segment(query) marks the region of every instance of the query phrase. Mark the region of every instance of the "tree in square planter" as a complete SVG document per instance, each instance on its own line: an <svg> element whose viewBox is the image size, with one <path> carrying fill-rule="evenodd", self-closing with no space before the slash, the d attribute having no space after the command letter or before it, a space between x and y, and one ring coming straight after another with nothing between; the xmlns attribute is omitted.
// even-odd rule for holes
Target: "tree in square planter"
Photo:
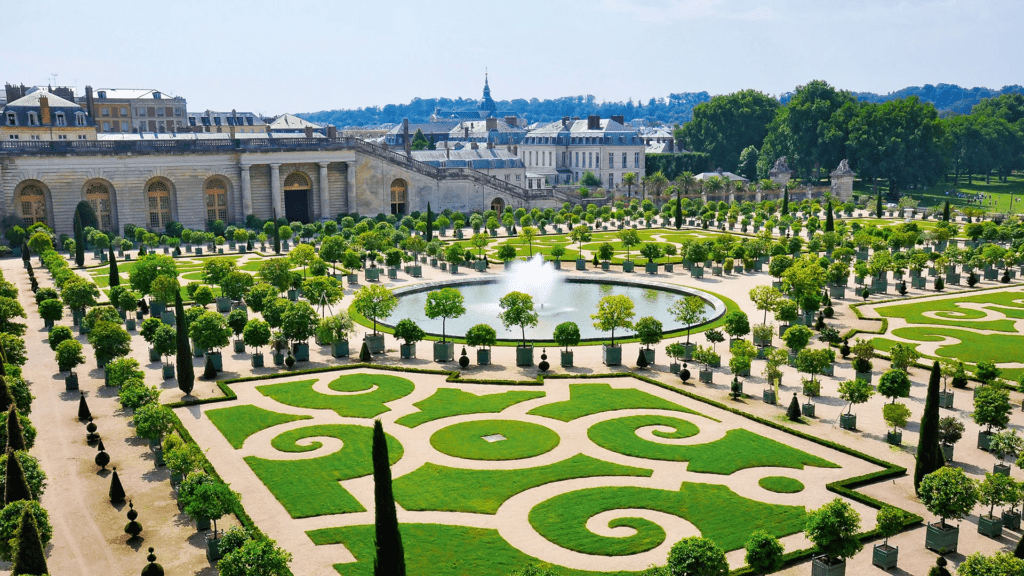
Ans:
<svg viewBox="0 0 1024 576"><path fill-rule="evenodd" d="M447 341L446 332L446 321L450 318L458 318L464 315L466 311L463 294L456 288L448 287L428 292L424 308L427 317L432 319L442 318L442 340L434 343L434 362L451 362L454 358L454 342Z"/></svg>
<svg viewBox="0 0 1024 576"><path fill-rule="evenodd" d="M56 348L55 353L59 371L68 373L65 379L65 384L66 390L77 390L79 387L78 377L74 370L75 367L85 363L86 359L82 351L84 347L76 340L70 339L59 343Z"/></svg>
<svg viewBox="0 0 1024 576"><path fill-rule="evenodd" d="M749 376L752 365L752 360L757 356L757 350L749 341L743 340L739 340L733 346L731 350L732 356L729 362L730 371L737 376Z"/></svg>
<svg viewBox="0 0 1024 576"><path fill-rule="evenodd" d="M333 316L321 319L317 328L317 336L321 343L329 343L332 357L338 358L350 356L349 341L354 331L354 324L348 313L343 310Z"/></svg>
<svg viewBox="0 0 1024 576"><path fill-rule="evenodd" d="M1015 429L1004 429L991 435L989 445L989 452L996 457L997 462L993 470L994 473L1010 476L1011 466L1005 461L1016 462L1024 450L1024 441Z"/></svg>
<svg viewBox="0 0 1024 576"><path fill-rule="evenodd" d="M41 318L44 319L44 324L46 329L53 327L54 323L62 319L64 314L64 305L59 299L49 299L43 301L38 304L39 313Z"/></svg>
<svg viewBox="0 0 1024 576"><path fill-rule="evenodd" d="M401 320L395 325L393 335L403 342L400 346L400 357L403 359L411 359L416 357L416 352L415 348L417 342L423 340L426 334L415 322L407 318Z"/></svg>
<svg viewBox="0 0 1024 576"><path fill-rule="evenodd" d="M175 377L175 366L172 359L177 353L177 332L175 328L161 322L160 326L156 330L153 335L153 349L163 358L162 373L165 380Z"/></svg>
<svg viewBox="0 0 1024 576"><path fill-rule="evenodd" d="M712 368L720 363L720 356L710 347L698 346L693 355L693 360L700 364L699 377L699 381L707 384L711 384L713 372Z"/></svg>
<svg viewBox="0 0 1024 576"><path fill-rule="evenodd" d="M397 300L392 291L383 285L375 284L366 286L357 291L353 297L352 308L361 315L373 322L373 332L364 336L364 341L372 353L384 353L384 335L377 332L377 320L390 316L397 304Z"/></svg>
<svg viewBox="0 0 1024 576"><path fill-rule="evenodd" d="M812 560L812 574L824 576L844 576L846 560L859 552L863 547L858 535L860 528L860 515L844 500L837 498L818 509L810 512L807 517L805 531L806 537L817 546L821 553Z"/></svg>
<svg viewBox="0 0 1024 576"><path fill-rule="evenodd" d="M666 346L665 352L672 360L669 366L670 373L675 374L679 374L681 367L681 360L685 357L686 353L685 346L681 343L675 342Z"/></svg>
<svg viewBox="0 0 1024 576"><path fill-rule="evenodd" d="M135 410L132 417L135 427L135 432L137 436L148 439L151 447L156 448L156 462L157 466L163 465L162 448L163 437L173 431L174 421L173 414L169 408L157 402L152 402L142 406Z"/></svg>
<svg viewBox="0 0 1024 576"><path fill-rule="evenodd" d="M887 442L892 445L899 446L902 444L902 429L906 427L907 422L911 414L909 409L904 404L892 402L883 406L883 418L886 424L893 429L887 432Z"/></svg>
<svg viewBox="0 0 1024 576"><path fill-rule="evenodd" d="M594 320L593 327L603 331L610 331L610 343L602 346L602 355L604 364L612 366L621 364L622 351L620 346L616 346L614 342L614 333L616 328L625 329L633 328L634 302L626 295L610 295L602 297L598 304L597 312L590 317Z"/></svg>
<svg viewBox="0 0 1024 576"><path fill-rule="evenodd" d="M926 536L925 547L941 554L957 551L959 531L958 527L947 525L946 520L961 520L971 512L978 500L976 483L960 468L945 466L925 476L918 489L918 495L929 512L941 519L939 523L929 523L926 528Z"/></svg>
<svg viewBox="0 0 1024 576"><path fill-rule="evenodd" d="M467 345L477 348L476 352L477 364L482 366L491 364L491 347L497 342L496 331L493 327L487 324L477 324L470 328L466 333L465 337Z"/></svg>
<svg viewBox="0 0 1024 576"><path fill-rule="evenodd" d="M735 343L749 334L751 330L748 316L744 312L736 310L731 312L725 316L724 323L724 330L730 337L730 348Z"/></svg>
<svg viewBox="0 0 1024 576"><path fill-rule="evenodd" d="M855 379L842 382L838 389L840 398L848 403L848 408L846 413L840 415L840 427L847 430L856 430L856 414L852 414L852 409L855 405L866 403L875 392L871 384L861 379Z"/></svg>
<svg viewBox="0 0 1024 576"><path fill-rule="evenodd" d="M223 370L223 365L220 350L228 345L231 332L222 314L214 311L205 311L189 324L189 335L196 345L206 351L207 357L211 359L216 370Z"/></svg>
<svg viewBox="0 0 1024 576"><path fill-rule="evenodd" d="M535 327L539 319L538 315L534 308L532 297L528 294L516 291L512 291L501 297L499 301L500 312L498 316L507 331L514 327L520 327L522 339L516 350L516 366L529 366L533 364L533 346L526 344L525 327Z"/></svg>
<svg viewBox="0 0 1024 576"><path fill-rule="evenodd" d="M247 321L242 333L244 344L252 348L251 364L253 368L259 368L264 366L264 357L259 349L269 344L271 337L271 328L267 322L258 318L252 318Z"/></svg>
<svg viewBox="0 0 1024 576"><path fill-rule="evenodd" d="M640 253L646 258L645 271L649 274L657 274L658 270L657 260L663 256L662 247L656 243L646 243L640 248Z"/></svg>
<svg viewBox="0 0 1024 576"><path fill-rule="evenodd" d="M775 309L775 317L780 322L779 327L779 336L781 337L798 318L799 307L793 300L783 299L778 302Z"/></svg>
<svg viewBox="0 0 1024 576"><path fill-rule="evenodd" d="M878 534L884 538L883 543L874 545L872 553L872 564L884 570L889 570L897 567L898 559L898 547L888 545L888 539L902 531L907 516L902 510L888 505L883 505L876 514L876 527Z"/></svg>
<svg viewBox="0 0 1024 576"><path fill-rule="evenodd" d="M965 428L964 423L955 417L951 416L946 416L939 420L938 438L945 463L951 463L953 460L955 444L962 439Z"/></svg>
<svg viewBox="0 0 1024 576"><path fill-rule="evenodd" d="M623 272L633 272L634 263L631 258L631 249L641 244L641 239L637 230L627 228L619 231L617 236L622 247L626 249L627 253L626 259L623 263Z"/></svg>
<svg viewBox="0 0 1024 576"><path fill-rule="evenodd" d="M217 544L211 545L209 541L216 541L220 535L216 525L217 521L223 516L232 512L238 505L240 497L237 493L231 490L227 484L217 481L210 481L198 485L192 493L184 507L184 512L197 521L197 526L200 519L207 519L213 521L213 536L208 540L208 548L211 548Z"/></svg>
<svg viewBox="0 0 1024 576"><path fill-rule="evenodd" d="M988 451L993 430L1000 430L1006 428L1009 423L1009 415L1012 409L1009 399L1009 391L991 385L981 387L974 398L974 411L971 415L974 422L986 429L979 432L978 443L978 448Z"/></svg>
<svg viewBox="0 0 1024 576"><path fill-rule="evenodd" d="M873 363L871 361L874 355L874 348L870 341L861 338L857 338L854 346L851 347L851 351L855 357L852 363L855 373L855 377L871 384Z"/></svg>
<svg viewBox="0 0 1024 576"><path fill-rule="evenodd" d="M116 358L128 355L131 350L131 336L123 327L116 323L105 321L99 321L88 334L88 341L93 347L94 353L98 366L103 367Z"/></svg>
<svg viewBox="0 0 1024 576"><path fill-rule="evenodd" d="M247 310L239 308L231 311L228 315L226 320L227 324L232 331L235 337L233 344L234 353L245 353L245 343L242 336L246 325L248 321L248 317Z"/></svg>
<svg viewBox="0 0 1024 576"><path fill-rule="evenodd" d="M291 346L292 354L296 361L309 361L309 349L308 340L315 334L319 321L318 315L311 305L307 301L291 302L282 316L281 332L288 339Z"/></svg>
<svg viewBox="0 0 1024 576"><path fill-rule="evenodd" d="M979 515L978 526L978 533L993 538L998 538L1002 536L1003 526L1002 518L994 515L995 506L1007 504L1017 501L1017 487L1015 482L1006 475L992 473L985 473L985 479L978 484L978 503L982 505L989 505L988 514Z"/></svg>
<svg viewBox="0 0 1024 576"><path fill-rule="evenodd" d="M759 324L754 326L752 330L753 334L754 345L763 349L771 346L774 336L774 326L770 324Z"/></svg>
<svg viewBox="0 0 1024 576"><path fill-rule="evenodd" d="M807 326L799 325L790 326L782 336L782 338L789 350L791 363L795 364L795 361L798 356L800 351L804 349L809 343L813 333Z"/></svg>
<svg viewBox="0 0 1024 576"><path fill-rule="evenodd" d="M662 338L663 326L662 322L652 317L648 316L635 321L634 328L638 338L645 348L641 348L648 366L653 366L655 362L655 350L652 346L661 342Z"/></svg>
<svg viewBox="0 0 1024 576"><path fill-rule="evenodd" d="M611 260L614 255L614 248L610 243L605 242L599 246L596 254L598 259L599 259L602 270L610 270Z"/></svg>
<svg viewBox="0 0 1024 576"><path fill-rule="evenodd" d="M681 299L675 300L668 311L676 321L682 323L686 328L686 341L684 345L687 352L687 358L692 351L693 346L690 342L690 334L693 328L704 318L704 314L708 304L701 298L694 296L688 296Z"/></svg>
<svg viewBox="0 0 1024 576"><path fill-rule="evenodd" d="M786 350L782 349L773 349L766 357L766 363L763 371L768 387L763 393L763 398L766 403L775 404L780 397L780 387L783 374L782 367L788 363L788 354Z"/></svg>

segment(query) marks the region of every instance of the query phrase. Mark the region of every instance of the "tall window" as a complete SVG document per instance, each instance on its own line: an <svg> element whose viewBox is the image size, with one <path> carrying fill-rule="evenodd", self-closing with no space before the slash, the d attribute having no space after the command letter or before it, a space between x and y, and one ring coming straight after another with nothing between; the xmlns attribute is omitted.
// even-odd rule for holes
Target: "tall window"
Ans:
<svg viewBox="0 0 1024 576"><path fill-rule="evenodd" d="M614 185L614 174L609 172L608 177L608 187L613 189Z"/></svg>
<svg viewBox="0 0 1024 576"><path fill-rule="evenodd" d="M39 222L47 224L47 212L45 194L43 190L35 185L28 185L21 189L19 196L19 202L21 209L21 218L29 225Z"/></svg>
<svg viewBox="0 0 1024 576"><path fill-rule="evenodd" d="M634 168L639 168L640 166L640 154L638 151L636 154L635 152L634 163Z"/></svg>
<svg viewBox="0 0 1024 576"><path fill-rule="evenodd" d="M89 185L86 191L86 201L90 203L99 220L100 225L102 230L107 231L113 230L112 221L112 213L109 189L103 184L97 183Z"/></svg>
<svg viewBox="0 0 1024 576"><path fill-rule="evenodd" d="M147 191L149 215L149 226L151 230L158 231L165 229L167 223L171 221L171 202L169 189L166 183L161 181L157 181L150 184Z"/></svg>
<svg viewBox="0 0 1024 576"><path fill-rule="evenodd" d="M491 210L495 211L499 220L501 218L505 205L504 201L500 198L496 198L492 200L491 206Z"/></svg>
<svg viewBox="0 0 1024 576"><path fill-rule="evenodd" d="M206 183L205 190L207 217L207 221L211 222L219 220L223 222L227 222L227 187L225 182L219 178L214 178Z"/></svg>
<svg viewBox="0 0 1024 576"><path fill-rule="evenodd" d="M391 184L390 190L391 196L391 214L400 215L405 213L407 198L407 183L402 179L395 179Z"/></svg>
<svg viewBox="0 0 1024 576"><path fill-rule="evenodd" d="M56 126L66 126L66 120L64 112L59 112L55 114Z"/></svg>
<svg viewBox="0 0 1024 576"><path fill-rule="evenodd" d="M614 153L609 153L608 156L608 168L610 169L614 169Z"/></svg>
<svg viewBox="0 0 1024 576"><path fill-rule="evenodd" d="M621 167L626 169L627 165L627 153L622 153L621 158Z"/></svg>

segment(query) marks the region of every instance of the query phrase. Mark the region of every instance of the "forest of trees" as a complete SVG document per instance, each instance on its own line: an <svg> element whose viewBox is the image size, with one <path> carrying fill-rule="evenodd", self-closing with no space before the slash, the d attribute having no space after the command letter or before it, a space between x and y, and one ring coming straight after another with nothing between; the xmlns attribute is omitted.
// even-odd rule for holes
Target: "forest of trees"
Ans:
<svg viewBox="0 0 1024 576"><path fill-rule="evenodd" d="M803 179L815 180L823 178L845 158L861 178L886 180L893 196L903 189L934 184L948 174L1007 177L1014 169L1024 168L1024 95L1013 91L977 102L968 114L941 117L936 107L915 95L878 102L859 101L853 93L837 90L824 81L813 81L793 92L783 105L770 96L751 90L715 97L693 109L693 120L674 131L679 147L708 153L711 165L755 179L765 177L776 159L786 155L790 167Z"/></svg>

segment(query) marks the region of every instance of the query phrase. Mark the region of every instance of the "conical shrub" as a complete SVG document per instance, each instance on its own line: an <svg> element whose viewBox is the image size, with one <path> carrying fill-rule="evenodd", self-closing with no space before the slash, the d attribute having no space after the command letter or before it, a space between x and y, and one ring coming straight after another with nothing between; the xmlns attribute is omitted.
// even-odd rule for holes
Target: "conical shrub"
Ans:
<svg viewBox="0 0 1024 576"><path fill-rule="evenodd" d="M78 411L78 416L79 420L88 420L91 416L91 412L86 400L84 393L83 392L80 396Z"/></svg>
<svg viewBox="0 0 1024 576"><path fill-rule="evenodd" d="M7 444L6 448L9 450L26 450L27 448L21 425L18 416L17 407L11 406L8 411L7 424Z"/></svg>
<svg viewBox="0 0 1024 576"><path fill-rule="evenodd" d="M17 539L17 544L11 572L12 576L44 575L49 573L45 559L45 555L43 546L36 523L30 508L26 507L22 513Z"/></svg>
<svg viewBox="0 0 1024 576"><path fill-rule="evenodd" d="M370 351L366 342L363 342L360 351L359 358L361 362L366 363L371 362L372 358Z"/></svg>
<svg viewBox="0 0 1024 576"><path fill-rule="evenodd" d="M108 494L110 502L119 502L124 501L126 495L115 466L111 478L111 482Z"/></svg>
<svg viewBox="0 0 1024 576"><path fill-rule="evenodd" d="M798 399L796 393L794 393L791 401L787 410L787 417L791 420L796 421L800 419L802 415Z"/></svg>
<svg viewBox="0 0 1024 576"><path fill-rule="evenodd" d="M8 450L5 471L5 482L4 505L20 500L33 500L31 490L25 477L24 472L19 460L13 451Z"/></svg>

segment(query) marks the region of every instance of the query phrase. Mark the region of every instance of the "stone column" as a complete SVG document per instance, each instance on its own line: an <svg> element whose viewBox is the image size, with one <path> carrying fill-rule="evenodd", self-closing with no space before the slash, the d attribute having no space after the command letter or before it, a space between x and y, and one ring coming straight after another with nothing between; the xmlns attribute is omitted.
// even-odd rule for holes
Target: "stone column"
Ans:
<svg viewBox="0 0 1024 576"><path fill-rule="evenodd" d="M357 213L358 211L356 196L356 165L354 161L347 164L347 203L345 208L347 213Z"/></svg>
<svg viewBox="0 0 1024 576"><path fill-rule="evenodd" d="M253 207L251 189L250 166L246 165L240 165L242 209L243 220L253 213Z"/></svg>
<svg viewBox="0 0 1024 576"><path fill-rule="evenodd" d="M319 175L320 197L320 215L321 219L332 219L330 208L330 197L328 183L328 170L329 162L319 162Z"/></svg>
<svg viewBox="0 0 1024 576"><path fill-rule="evenodd" d="M271 194L274 213L274 218L284 218L284 208L283 195L280 178L280 164L270 164L271 170Z"/></svg>

